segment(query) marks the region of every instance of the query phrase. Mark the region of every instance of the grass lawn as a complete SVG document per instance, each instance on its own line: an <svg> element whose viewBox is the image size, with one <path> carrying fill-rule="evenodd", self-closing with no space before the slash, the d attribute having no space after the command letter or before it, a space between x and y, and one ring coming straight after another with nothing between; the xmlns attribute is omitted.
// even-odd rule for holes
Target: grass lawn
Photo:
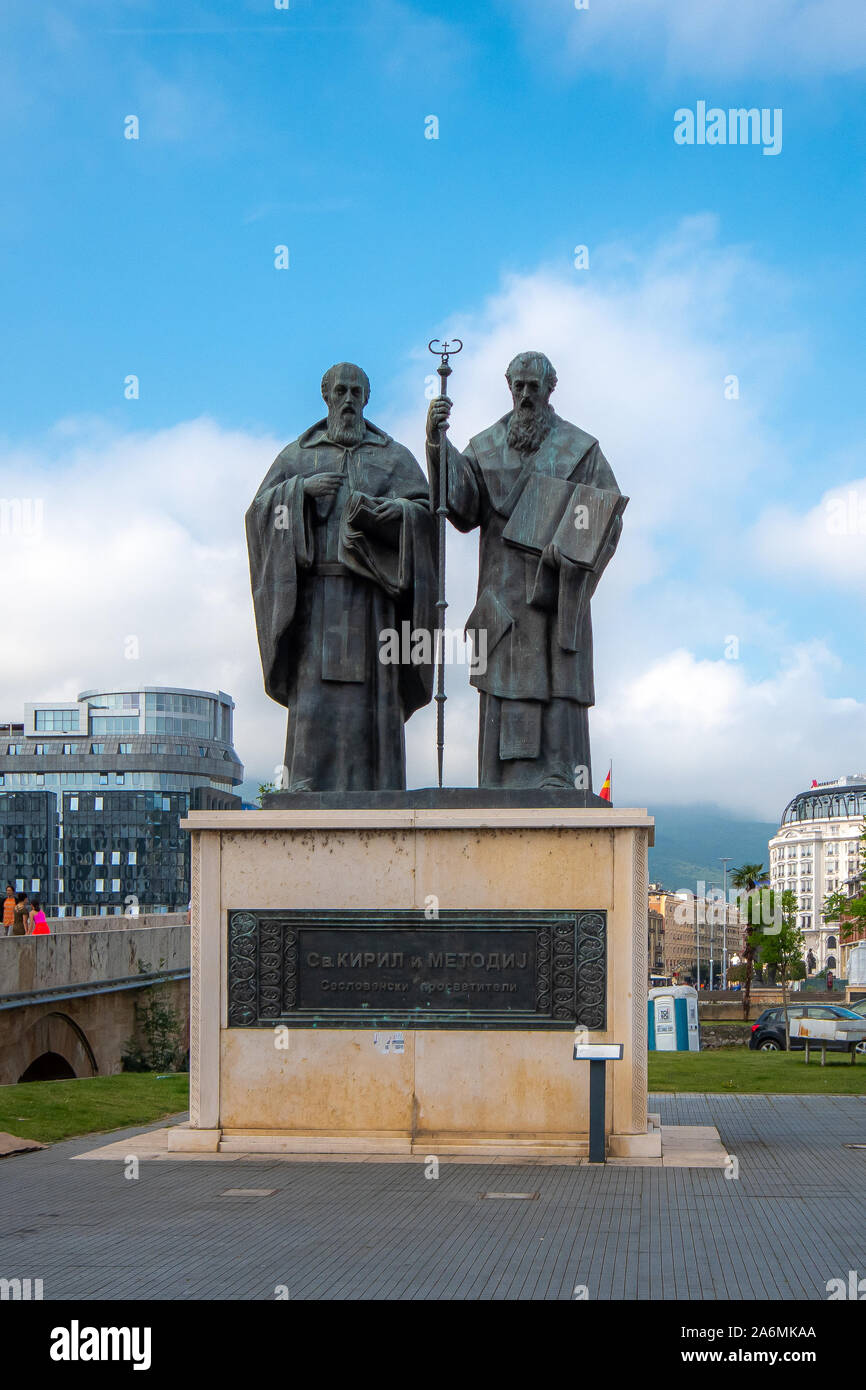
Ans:
<svg viewBox="0 0 866 1390"><path fill-rule="evenodd" d="M0 1129L22 1138L51 1143L77 1136L146 1124L187 1109L189 1078L187 1074L170 1075L160 1079L154 1073L122 1073L117 1075L62 1081L46 1081L0 1086Z"/></svg>
<svg viewBox="0 0 866 1390"><path fill-rule="evenodd" d="M740 1047L704 1051L697 1053L649 1053L649 1090L660 1092L800 1093L854 1095L866 1094L866 1057L860 1056L853 1067L847 1054L828 1052L826 1067L820 1067L820 1054L814 1054L807 1067L803 1051L767 1053Z"/></svg>

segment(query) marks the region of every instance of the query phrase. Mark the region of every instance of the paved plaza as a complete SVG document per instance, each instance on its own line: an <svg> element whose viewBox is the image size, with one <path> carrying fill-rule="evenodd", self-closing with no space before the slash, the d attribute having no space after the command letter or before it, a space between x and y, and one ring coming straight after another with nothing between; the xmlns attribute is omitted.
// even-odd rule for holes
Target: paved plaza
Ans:
<svg viewBox="0 0 866 1390"><path fill-rule="evenodd" d="M665 1125L716 1126L740 1170L735 1180L719 1169L649 1166L442 1160L435 1180L422 1160L196 1157L140 1163L138 1178L126 1178L123 1160L69 1161L94 1149L93 1136L10 1158L1 1163L0 1276L43 1278L45 1299L273 1299L281 1285L290 1299L572 1299L581 1285L590 1299L826 1299L827 1280L866 1272L866 1148L845 1147L866 1143L866 1099L860 1097L655 1095L650 1103ZM127 1130L126 1154L145 1154L147 1141Z"/></svg>

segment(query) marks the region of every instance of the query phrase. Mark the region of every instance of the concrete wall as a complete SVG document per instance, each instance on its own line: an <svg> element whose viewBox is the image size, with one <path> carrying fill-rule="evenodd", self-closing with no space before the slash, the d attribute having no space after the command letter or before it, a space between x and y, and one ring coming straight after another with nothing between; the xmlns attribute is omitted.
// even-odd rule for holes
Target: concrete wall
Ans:
<svg viewBox="0 0 866 1390"><path fill-rule="evenodd" d="M741 992L702 992L699 996L699 1015L702 1022L730 1020L743 1020L743 996ZM767 1008L780 1006L782 1002L782 988L759 988L752 991L750 1000L749 1019L754 1020ZM789 992L789 1005L831 1003L845 1006L845 995L843 991L835 991L831 993L812 990Z"/></svg>
<svg viewBox="0 0 866 1390"><path fill-rule="evenodd" d="M139 976L139 964L150 972L187 970L189 963L189 929L185 926L162 926L122 931L87 931L48 936L0 939L0 1084L16 1083L30 1064L49 1051L65 1059L77 1077L119 1072L122 1047L135 1030L135 1005L145 991L138 987L63 999L67 990ZM188 1030L189 1008L189 981L184 979L167 983L167 997ZM17 1002L12 996L48 990L57 990L60 996L30 1004Z"/></svg>
<svg viewBox="0 0 866 1390"><path fill-rule="evenodd" d="M186 928L175 926L139 928L123 932L111 931L6 938L0 939L0 1003L8 995L122 979L138 974L140 965L152 971L186 969L189 965L189 933Z"/></svg>

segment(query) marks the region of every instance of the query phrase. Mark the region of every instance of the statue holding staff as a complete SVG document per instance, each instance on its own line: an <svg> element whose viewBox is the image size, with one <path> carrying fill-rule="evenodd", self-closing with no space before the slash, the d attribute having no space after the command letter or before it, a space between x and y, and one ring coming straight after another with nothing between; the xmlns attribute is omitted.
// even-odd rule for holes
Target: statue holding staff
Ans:
<svg viewBox="0 0 866 1390"><path fill-rule="evenodd" d="M590 600L619 540L626 502L596 439L558 416L549 403L557 378L550 360L540 352L524 352L515 357L505 372L514 408L458 452L446 437L448 517L460 531L480 530L477 603L466 624L467 633L486 632L486 664L470 676L480 695L479 744L479 786L508 788L571 787L592 790L588 711L594 702ZM430 403L427 425L427 460L433 498L440 487L441 426L448 423L452 402L442 394Z"/></svg>

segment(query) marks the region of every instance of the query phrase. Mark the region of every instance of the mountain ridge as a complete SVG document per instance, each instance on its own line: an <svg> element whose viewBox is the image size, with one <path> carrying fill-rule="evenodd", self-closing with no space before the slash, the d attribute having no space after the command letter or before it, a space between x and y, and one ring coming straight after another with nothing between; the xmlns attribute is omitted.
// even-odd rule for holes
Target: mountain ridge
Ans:
<svg viewBox="0 0 866 1390"><path fill-rule="evenodd" d="M648 808L655 819L655 846L649 850L649 879L672 891L687 889L695 892L697 883L702 880L707 887L722 886L724 874L720 856L729 856L728 873L746 863L760 863L769 867L768 840L778 832L778 823L740 818L712 803L698 803L689 805L658 805Z"/></svg>

